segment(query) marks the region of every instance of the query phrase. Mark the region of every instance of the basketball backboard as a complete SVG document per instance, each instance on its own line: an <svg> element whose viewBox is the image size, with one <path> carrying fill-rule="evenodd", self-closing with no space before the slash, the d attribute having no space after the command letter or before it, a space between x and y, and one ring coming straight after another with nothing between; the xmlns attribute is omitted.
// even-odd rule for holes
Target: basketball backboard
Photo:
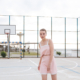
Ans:
<svg viewBox="0 0 80 80"><path fill-rule="evenodd" d="M4 34L9 33L11 35L16 35L16 25L0 25L0 35L6 35Z"/></svg>

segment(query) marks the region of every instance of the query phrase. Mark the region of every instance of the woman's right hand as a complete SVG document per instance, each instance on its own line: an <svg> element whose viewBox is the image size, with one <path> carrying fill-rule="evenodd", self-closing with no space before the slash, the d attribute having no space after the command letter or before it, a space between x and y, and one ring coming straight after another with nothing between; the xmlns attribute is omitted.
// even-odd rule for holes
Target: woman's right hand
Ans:
<svg viewBox="0 0 80 80"><path fill-rule="evenodd" d="M38 70L40 70L40 65L38 65Z"/></svg>

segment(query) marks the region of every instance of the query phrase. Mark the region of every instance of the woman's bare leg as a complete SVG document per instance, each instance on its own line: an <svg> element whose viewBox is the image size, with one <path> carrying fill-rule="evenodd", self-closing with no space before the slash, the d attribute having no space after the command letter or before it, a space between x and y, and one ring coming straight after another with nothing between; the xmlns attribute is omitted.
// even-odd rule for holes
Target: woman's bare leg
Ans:
<svg viewBox="0 0 80 80"><path fill-rule="evenodd" d="M57 74L53 74L55 75L51 75L52 79L53 80L57 80Z"/></svg>
<svg viewBox="0 0 80 80"><path fill-rule="evenodd" d="M42 76L42 80L47 80L47 74L43 75Z"/></svg>

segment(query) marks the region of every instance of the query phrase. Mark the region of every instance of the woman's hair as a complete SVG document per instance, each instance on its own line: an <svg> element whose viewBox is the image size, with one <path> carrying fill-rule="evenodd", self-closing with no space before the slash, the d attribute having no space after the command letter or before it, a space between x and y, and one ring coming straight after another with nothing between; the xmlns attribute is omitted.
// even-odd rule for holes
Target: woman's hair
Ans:
<svg viewBox="0 0 80 80"><path fill-rule="evenodd" d="M46 29L42 28L42 29L39 30L41 31L45 31L46 35L47 33Z"/></svg>

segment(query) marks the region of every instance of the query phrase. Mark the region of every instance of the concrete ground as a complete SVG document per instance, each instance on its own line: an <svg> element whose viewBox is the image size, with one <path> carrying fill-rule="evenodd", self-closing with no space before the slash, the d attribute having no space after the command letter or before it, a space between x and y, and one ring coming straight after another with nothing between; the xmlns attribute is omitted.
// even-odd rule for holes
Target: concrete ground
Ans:
<svg viewBox="0 0 80 80"><path fill-rule="evenodd" d="M20 58L15 58L5 59L1 58L0 61L0 80L42 80L41 75L37 68L37 67L39 63L40 58L22 58L22 60L18 59ZM57 71L58 69L57 76L57 80L80 80L80 58L55 58L57 66ZM47 76L47 80L51 80L51 76L49 73Z"/></svg>

